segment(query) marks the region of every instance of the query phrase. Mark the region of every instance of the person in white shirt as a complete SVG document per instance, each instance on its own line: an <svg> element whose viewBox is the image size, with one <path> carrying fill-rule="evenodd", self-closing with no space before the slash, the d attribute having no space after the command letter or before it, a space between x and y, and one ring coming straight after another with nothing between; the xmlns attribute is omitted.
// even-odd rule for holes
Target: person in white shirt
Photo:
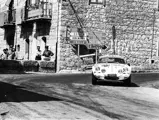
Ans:
<svg viewBox="0 0 159 120"><path fill-rule="evenodd" d="M36 57L35 55L35 60L41 60L41 53L40 46L37 46Z"/></svg>

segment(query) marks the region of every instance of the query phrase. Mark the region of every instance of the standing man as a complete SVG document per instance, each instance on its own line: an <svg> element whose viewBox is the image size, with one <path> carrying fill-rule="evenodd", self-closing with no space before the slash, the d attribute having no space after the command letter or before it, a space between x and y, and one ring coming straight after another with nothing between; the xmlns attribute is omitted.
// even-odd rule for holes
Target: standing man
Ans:
<svg viewBox="0 0 159 120"><path fill-rule="evenodd" d="M54 53L48 49L48 46L45 46L45 49L42 55L43 57L44 55L44 60L49 61L50 61L52 55L53 57Z"/></svg>
<svg viewBox="0 0 159 120"><path fill-rule="evenodd" d="M8 60L13 60L15 56L15 50L11 44L8 51Z"/></svg>
<svg viewBox="0 0 159 120"><path fill-rule="evenodd" d="M8 60L8 49L6 48L7 49L3 49L3 53L1 53L0 58L2 60Z"/></svg>
<svg viewBox="0 0 159 120"><path fill-rule="evenodd" d="M41 60L41 53L40 46L37 46L36 57L35 55L35 60Z"/></svg>

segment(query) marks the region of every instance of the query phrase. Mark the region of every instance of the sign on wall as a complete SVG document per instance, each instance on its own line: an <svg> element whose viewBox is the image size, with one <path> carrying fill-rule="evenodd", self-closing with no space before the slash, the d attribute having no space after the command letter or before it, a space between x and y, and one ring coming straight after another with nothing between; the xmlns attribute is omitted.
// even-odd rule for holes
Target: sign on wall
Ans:
<svg viewBox="0 0 159 120"><path fill-rule="evenodd" d="M89 43L85 40L70 40L70 44L74 44L85 45Z"/></svg>
<svg viewBox="0 0 159 120"><path fill-rule="evenodd" d="M88 35L86 33L83 29L75 27L72 28L68 27L67 30L66 36L69 43L72 44L82 44L80 45L85 44L87 44L86 36Z"/></svg>
<svg viewBox="0 0 159 120"><path fill-rule="evenodd" d="M88 49L98 49L102 48L102 46L101 42L106 40L106 34L101 32L98 32L86 31L80 28L74 27L72 28L68 27L67 30L67 38L69 38L68 41L70 44L85 45L86 45Z"/></svg>
<svg viewBox="0 0 159 120"><path fill-rule="evenodd" d="M83 29L79 28L71 28L70 36L70 40L86 40L86 36L87 36L85 31Z"/></svg>
<svg viewBox="0 0 159 120"><path fill-rule="evenodd" d="M101 44L101 42L106 40L106 34L101 32L94 32L90 31L89 33L88 31L88 39L91 43L96 44Z"/></svg>
<svg viewBox="0 0 159 120"><path fill-rule="evenodd" d="M89 49L101 49L102 47L102 45L100 44L88 44L87 47Z"/></svg>

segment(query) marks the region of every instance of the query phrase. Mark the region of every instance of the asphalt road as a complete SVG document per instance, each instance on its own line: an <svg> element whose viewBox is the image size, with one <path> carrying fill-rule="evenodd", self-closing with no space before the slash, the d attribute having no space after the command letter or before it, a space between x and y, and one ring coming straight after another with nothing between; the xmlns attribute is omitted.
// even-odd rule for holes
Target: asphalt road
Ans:
<svg viewBox="0 0 159 120"><path fill-rule="evenodd" d="M18 75L14 74L10 75L0 75L0 98L1 102L6 104L9 108L9 112L6 120L14 119L30 120L34 120L38 118L46 119L51 118L49 119L57 118L61 115L60 119L67 117L71 119L79 118L78 119L84 120L89 117L90 119L95 120L99 119L102 120L101 116L108 117L114 119L119 119L126 120L130 119L145 120L150 118L156 120L156 118L159 118L159 95L158 97L159 91L149 88L139 87L146 83L155 82L159 80L159 73L153 73L149 74L142 73L138 74L132 74L132 82L131 86L126 86L121 82L100 82L98 87L91 84L91 74L26 74ZM70 107L70 106L78 105L77 108L81 108L74 114L74 107ZM54 113L56 110L56 115L51 113ZM25 115L25 119L21 117ZM60 109L64 107L67 109ZM77 113L81 114L79 117ZM74 115L71 118L70 115ZM88 114L90 116L84 116ZM61 113L66 113L62 115ZM69 111L66 110L69 108ZM85 109L85 111L82 110Z"/></svg>
<svg viewBox="0 0 159 120"><path fill-rule="evenodd" d="M91 84L91 74L55 74L57 75L52 75L42 76L34 78L30 78L32 82L37 82L54 83L58 83L69 84L76 83ZM138 85L136 86L140 86L145 83L159 81L159 73L134 73L136 74L132 74L132 85L130 86ZM101 84L108 85L119 85L119 86L123 84L120 82L116 82L116 81L114 82L100 82L99 85L103 85Z"/></svg>
<svg viewBox="0 0 159 120"><path fill-rule="evenodd" d="M2 97L2 98L7 94L9 93L10 94L15 91L15 89L23 87L30 88L28 87L34 88L35 86L38 87L39 85L39 88L41 84L46 84L50 86L57 84L64 85L64 86L66 85L70 87L74 84L81 84L88 85L92 85L91 80L91 74L81 74L77 73L79 74L35 74L26 74L18 75L14 74L10 75L1 75L0 78L2 80L0 83L0 97ZM122 87L136 87L148 85L150 83L154 82L159 81L159 73L135 73L137 74L132 74L132 83L130 86L126 86L122 83L124 82L108 82L102 81L104 82L99 82L98 85L106 86L110 86L115 87L115 86Z"/></svg>

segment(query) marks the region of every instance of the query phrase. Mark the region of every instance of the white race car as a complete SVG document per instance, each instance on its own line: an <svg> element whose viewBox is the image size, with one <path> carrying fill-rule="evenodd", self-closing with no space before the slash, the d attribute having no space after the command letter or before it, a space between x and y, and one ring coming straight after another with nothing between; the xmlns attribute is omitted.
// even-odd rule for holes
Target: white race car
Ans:
<svg viewBox="0 0 159 120"><path fill-rule="evenodd" d="M99 80L110 81L110 80L115 81L123 81L125 84L130 85L131 83L131 69L130 65L126 63L123 57L115 55L110 55L112 56L105 55L107 56L100 56L98 60L98 63L93 66L92 69L92 84L95 85L96 85Z"/></svg>

